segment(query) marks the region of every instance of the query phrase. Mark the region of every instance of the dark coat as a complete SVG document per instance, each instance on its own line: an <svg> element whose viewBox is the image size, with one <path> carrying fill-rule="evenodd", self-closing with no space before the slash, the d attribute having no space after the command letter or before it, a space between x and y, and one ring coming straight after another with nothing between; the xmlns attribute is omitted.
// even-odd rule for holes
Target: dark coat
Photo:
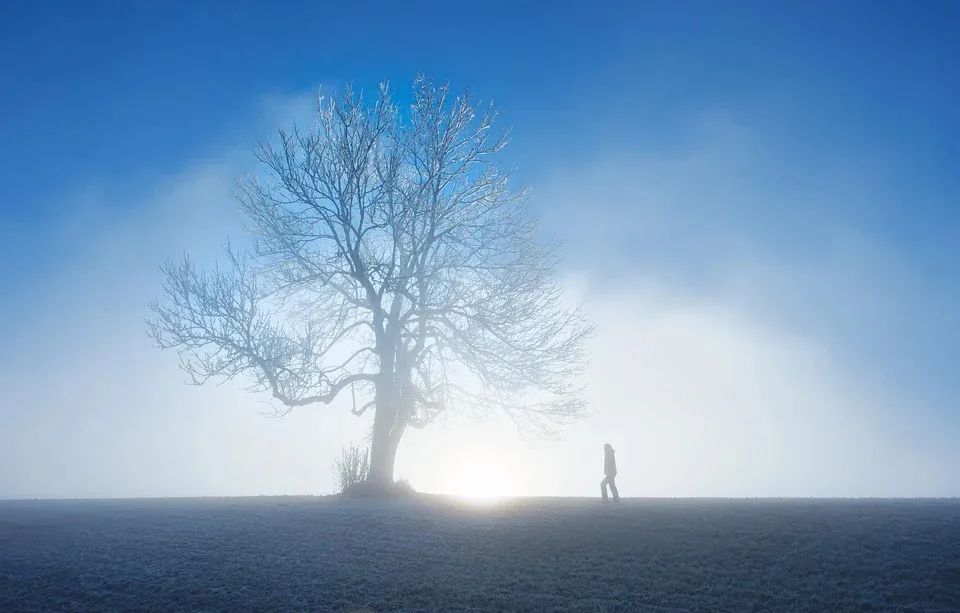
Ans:
<svg viewBox="0 0 960 613"><path fill-rule="evenodd" d="M614 477L617 473L615 457L615 452L611 449L605 449L604 468L604 474L608 477Z"/></svg>

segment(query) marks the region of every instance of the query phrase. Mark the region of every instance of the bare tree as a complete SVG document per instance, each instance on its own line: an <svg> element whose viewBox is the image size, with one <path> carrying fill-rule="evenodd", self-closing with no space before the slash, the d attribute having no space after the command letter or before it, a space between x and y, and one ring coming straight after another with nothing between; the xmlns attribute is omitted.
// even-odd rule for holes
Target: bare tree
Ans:
<svg viewBox="0 0 960 613"><path fill-rule="evenodd" d="M315 125L310 130L280 130L274 142L263 144L257 151L264 173L238 181L238 200L255 240L252 254L239 254L227 247L228 265L205 273L188 259L165 263L164 297L154 302L150 333L160 348L178 348L182 366L195 383L244 374L252 379L254 390L270 392L285 411L308 404L328 404L349 388L364 400L352 408L357 416L373 410L369 480L384 483L392 481L395 452L406 427L422 428L451 408L503 409L523 426L546 428L581 414L583 400L577 378L584 365L584 340L590 329L578 307L564 305L556 276L555 249L536 240L537 222L524 214L524 192L513 191L493 157L507 144L507 134L493 132L493 107L479 109L469 94L451 97L448 88L419 77L408 112L399 110L385 84L372 104L349 88L340 97L319 100Z"/></svg>

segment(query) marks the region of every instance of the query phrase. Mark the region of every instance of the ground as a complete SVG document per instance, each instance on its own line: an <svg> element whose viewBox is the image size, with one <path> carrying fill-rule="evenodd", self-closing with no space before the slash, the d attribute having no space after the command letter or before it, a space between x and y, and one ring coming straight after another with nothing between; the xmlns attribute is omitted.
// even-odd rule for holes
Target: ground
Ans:
<svg viewBox="0 0 960 613"><path fill-rule="evenodd" d="M63 501L0 501L0 611L77 609L292 610L678 610L857 609L960 610L960 500L686 500L626 499L618 506L593 499L524 499L477 506L434 497L384 502L303 497L260 498Z"/></svg>

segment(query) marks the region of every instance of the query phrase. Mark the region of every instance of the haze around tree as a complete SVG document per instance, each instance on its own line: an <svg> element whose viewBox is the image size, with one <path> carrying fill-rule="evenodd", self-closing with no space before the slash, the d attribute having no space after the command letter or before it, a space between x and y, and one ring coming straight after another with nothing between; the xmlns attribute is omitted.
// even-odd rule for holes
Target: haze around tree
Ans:
<svg viewBox="0 0 960 613"><path fill-rule="evenodd" d="M207 270L188 258L164 263L163 295L151 303L150 334L159 348L176 350L193 383L242 377L253 391L270 395L279 414L300 407L329 404L343 394L351 394L354 415L371 418L369 482L392 483L396 452L406 429L427 427L449 411L504 411L522 428L547 433L584 412L581 375L586 363L584 342L592 329L578 306L567 301L557 275L558 247L539 240L537 220L525 212L525 190L515 188L497 155L508 143L509 133L496 127L494 108L421 76L414 82L410 107L400 107L385 83L372 99L348 86L340 95L318 98L314 126L283 128L256 150L261 172L238 180L236 197L253 241L249 252L226 246L223 264Z"/></svg>

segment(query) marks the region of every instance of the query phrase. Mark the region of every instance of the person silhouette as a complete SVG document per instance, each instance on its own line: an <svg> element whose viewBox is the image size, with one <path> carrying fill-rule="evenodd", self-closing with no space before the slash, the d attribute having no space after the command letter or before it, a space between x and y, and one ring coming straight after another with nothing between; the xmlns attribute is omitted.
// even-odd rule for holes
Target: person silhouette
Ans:
<svg viewBox="0 0 960 613"><path fill-rule="evenodd" d="M607 442L604 446L604 471L605 477L601 482L601 490L603 501L608 501L607 485L609 485L615 503L619 503L619 494L615 482L615 478L617 474L615 455L614 448Z"/></svg>

